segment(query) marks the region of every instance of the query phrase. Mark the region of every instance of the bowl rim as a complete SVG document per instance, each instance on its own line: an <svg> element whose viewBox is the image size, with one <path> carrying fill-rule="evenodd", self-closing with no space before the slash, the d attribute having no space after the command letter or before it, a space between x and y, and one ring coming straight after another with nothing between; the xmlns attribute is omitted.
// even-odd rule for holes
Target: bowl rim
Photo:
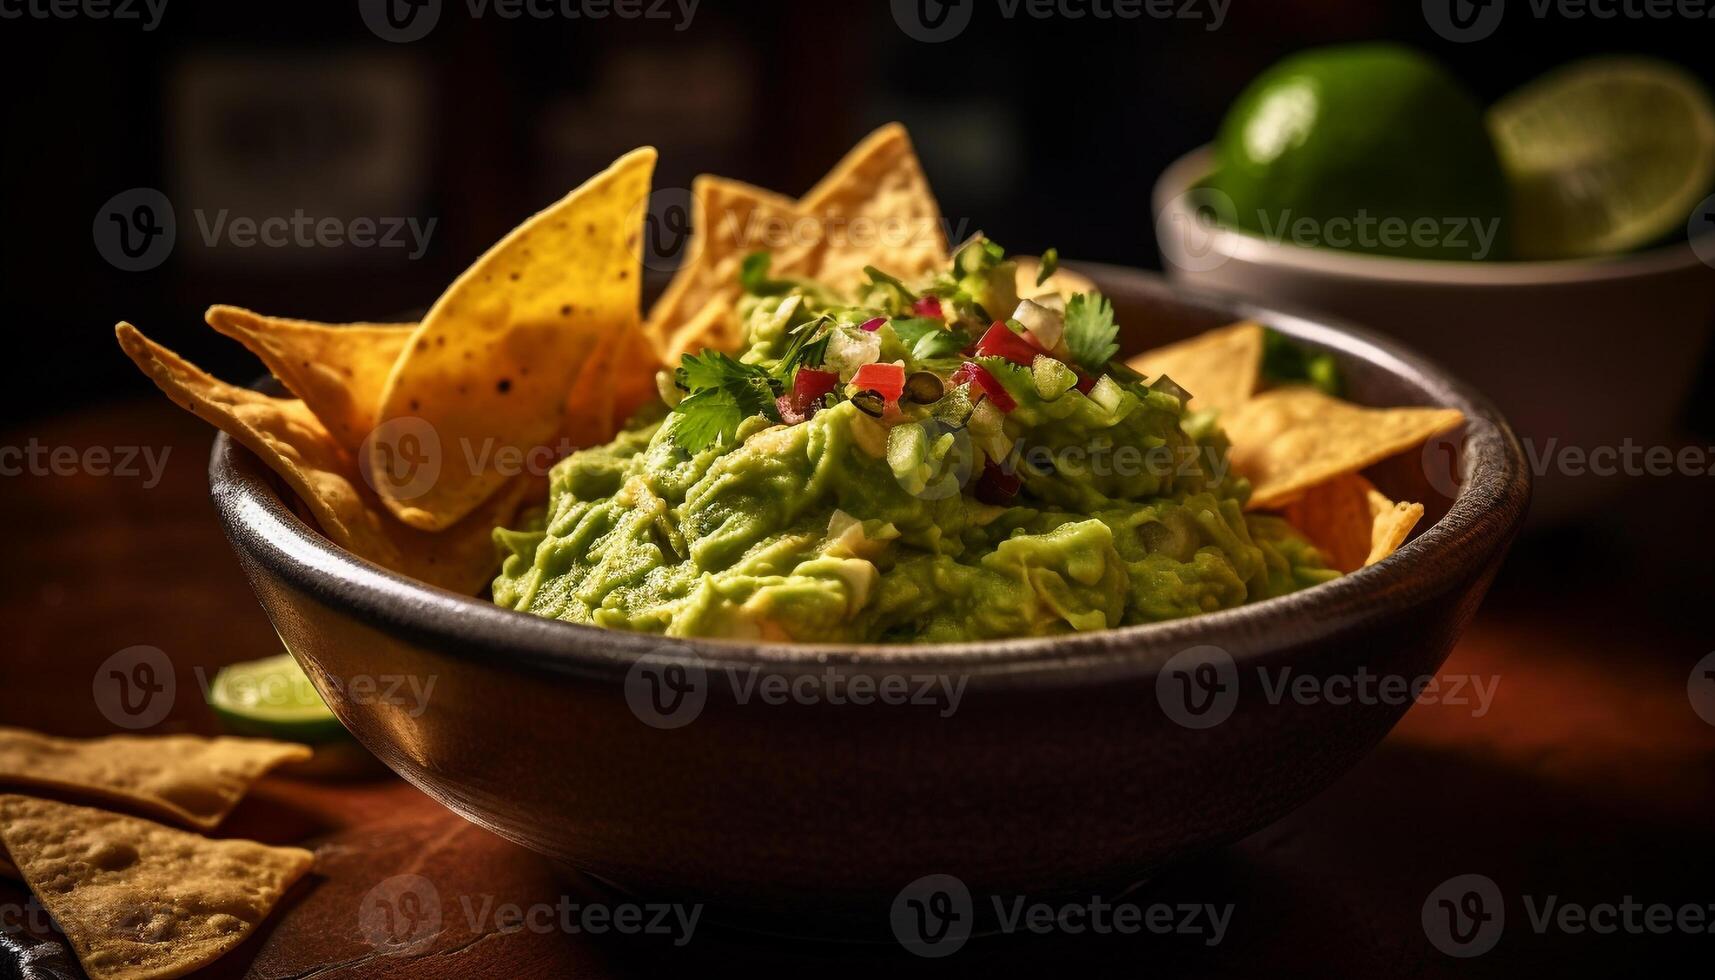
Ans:
<svg viewBox="0 0 1715 980"><path fill-rule="evenodd" d="M1457 286L1463 288L1513 288L1608 282L1710 269L1688 242L1677 242L1637 252L1589 258L1517 261L1466 261L1405 258L1278 242L1244 231L1222 227L1207 231L1210 250L1251 265L1283 268L1343 279L1379 283ZM1207 143L1174 160L1159 174L1151 193L1152 211L1164 262L1173 265L1161 223L1170 216L1191 219L1185 196L1193 184L1211 171L1216 150Z"/></svg>
<svg viewBox="0 0 1715 980"><path fill-rule="evenodd" d="M1176 620L1069 635L933 644L825 644L666 637L581 625L520 612L413 580L347 552L302 520L285 500L264 463L222 432L210 453L211 495L231 543L254 582L256 563L311 599L355 615L371 627L459 657L564 675L607 679L627 673L643 658L713 670L763 667L787 675L830 671L881 676L932 670L992 684L1084 683L1088 680L1155 671L1175 653L1193 646L1216 645L1240 662L1267 655L1287 632L1294 643L1318 642L1359 622L1385 617L1397 606L1451 589L1508 544L1521 525L1531 490L1524 450L1503 417L1488 400L1420 356L1365 329L1168 281L1144 270L1084 263L1075 267L1103 282L1125 281L1134 292L1233 318L1256 320L1300 340L1370 363L1418 388L1431 403L1453 407L1486 424L1465 427L1465 479L1447 513L1386 560L1308 589L1238 607Z"/></svg>

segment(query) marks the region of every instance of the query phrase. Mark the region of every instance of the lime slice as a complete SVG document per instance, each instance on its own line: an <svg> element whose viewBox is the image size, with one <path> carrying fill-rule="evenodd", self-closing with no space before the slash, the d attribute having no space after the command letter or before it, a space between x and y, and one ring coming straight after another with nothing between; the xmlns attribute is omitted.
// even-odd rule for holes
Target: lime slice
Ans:
<svg viewBox="0 0 1715 980"><path fill-rule="evenodd" d="M347 738L347 733L324 703L292 656L284 653L277 656L226 666L216 674L209 692L210 706L234 733L310 743L324 742Z"/></svg>
<svg viewBox="0 0 1715 980"><path fill-rule="evenodd" d="M1715 182L1715 111L1707 93L1693 77L1668 63L1637 57L1603 57L1578 62L1545 75L1503 99L1490 110L1488 121L1511 186L1514 213L1513 242L1519 258L1549 259L1617 254L1647 244L1685 226L1689 216Z"/></svg>

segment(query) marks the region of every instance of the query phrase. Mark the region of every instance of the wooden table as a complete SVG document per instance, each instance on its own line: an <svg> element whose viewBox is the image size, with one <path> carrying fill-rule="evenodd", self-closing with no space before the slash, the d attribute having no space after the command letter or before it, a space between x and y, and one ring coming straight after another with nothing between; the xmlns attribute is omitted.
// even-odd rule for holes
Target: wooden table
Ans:
<svg viewBox="0 0 1715 980"><path fill-rule="evenodd" d="M1715 597L1715 563L1709 558L1715 478L1642 482L1603 519L1577 531L1533 536L1521 544L1482 612L1440 675L1495 685L1491 703L1419 704L1376 752L1329 791L1274 827L1151 883L1140 894L1233 907L1230 928L1217 946L1194 936L1011 936L973 940L946 961L919 960L894 947L776 941L705 926L682 949L655 938L497 930L484 905L555 903L566 891L543 861L459 819L394 777L342 783L268 779L220 832L317 848L317 870L247 944L207 973L274 978L639 976L733 966L760 971L869 976L879 969L1185 975L1510 976L1530 967L1565 976L1644 972L1683 951L1707 958L1715 936L1602 934L1533 927L1530 902L1691 904L1715 918L1715 728L1693 713L1687 685L1694 664L1715 647L1707 616ZM0 570L0 620L7 630L0 662L0 721L65 735L111 733L90 693L96 666L116 651L141 643L167 650L179 673L179 695L160 731L214 731L194 678L225 663L277 653L277 642L226 547L206 495L207 429L161 402L150 400L87 413L5 436L0 445L169 447L163 480L147 489L144 476L32 475L0 477L8 560ZM1497 946L1482 956L1456 960L1431 945L1422 922L1425 901L1441 882L1466 872L1489 876L1504 893L1505 927ZM366 895L381 882L410 873L432 882L443 907L440 932L401 953L375 948L361 918ZM16 912L28 894L0 881L0 907ZM53 934L27 928L18 938L32 944Z"/></svg>

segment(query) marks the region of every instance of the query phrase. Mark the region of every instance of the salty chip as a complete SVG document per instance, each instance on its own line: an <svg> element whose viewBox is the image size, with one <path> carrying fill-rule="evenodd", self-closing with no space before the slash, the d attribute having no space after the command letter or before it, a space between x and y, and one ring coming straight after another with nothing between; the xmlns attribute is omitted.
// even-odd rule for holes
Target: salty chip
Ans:
<svg viewBox="0 0 1715 980"><path fill-rule="evenodd" d="M283 763L309 760L313 753L304 745L260 739L226 737L118 735L86 740L54 737L18 728L0 727L0 784L61 791L130 808L206 830L216 827L263 774Z"/></svg>
<svg viewBox="0 0 1715 980"><path fill-rule="evenodd" d="M1127 360L1127 366L1151 379L1166 374L1193 395L1188 407L1197 410L1212 409L1225 415L1250 399L1259 387L1265 330L1258 324L1246 321L1209 331L1194 337L1139 354Z"/></svg>
<svg viewBox="0 0 1715 980"><path fill-rule="evenodd" d="M161 980L180 976L211 963L242 943L269 913L291 885L312 867L313 854L300 848L268 846L249 840L214 840L137 818L20 795L0 795L0 838L29 887L69 941L91 980Z"/></svg>
<svg viewBox="0 0 1715 980"><path fill-rule="evenodd" d="M354 457L341 446L313 412L301 400L277 398L221 382L148 338L129 323L119 323L115 332L124 351L177 404L227 433L282 477L328 538L352 553L402 574L466 595L477 593L491 579L500 562L491 542L492 529L509 521L531 486L528 474L519 476L467 519L437 535L416 530L396 521L358 473ZM437 459L420 460L422 478L433 478Z"/></svg>
<svg viewBox="0 0 1715 980"><path fill-rule="evenodd" d="M376 425L376 415L388 378L417 325L412 323L388 324L364 323L336 324L264 316L236 307L216 304L205 313L206 322L216 330L245 344L273 374L317 416L344 448L355 454Z"/></svg>
<svg viewBox="0 0 1715 980"><path fill-rule="evenodd" d="M407 492L385 477L376 480L385 508L409 526L429 531L444 531L475 511L511 478L503 463L550 444L562 430L568 395L590 358L614 337L639 329L641 204L647 200L656 154L651 147L632 151L555 204L526 221L488 251L447 289L425 316L391 374L377 414L378 431L362 464L381 475L406 456L403 437L421 438L418 428L434 434L444 465L426 487L412 482Z"/></svg>
<svg viewBox="0 0 1715 980"><path fill-rule="evenodd" d="M1331 567L1343 572L1351 572L1382 560L1397 551L1425 512L1422 503L1395 502L1379 491L1363 476L1354 473L1341 476L1309 489L1298 499L1282 508L1282 515L1315 544L1328 560Z"/></svg>
<svg viewBox="0 0 1715 980"><path fill-rule="evenodd" d="M1232 445L1230 458L1235 472L1250 479L1254 487L1247 509L1276 509L1292 501L1310 488L1340 476L1355 473L1382 460L1411 449L1463 423L1464 415L1456 409L1415 407L1376 409L1353 405L1308 387L1295 386L1266 391L1226 414L1221 420Z"/></svg>

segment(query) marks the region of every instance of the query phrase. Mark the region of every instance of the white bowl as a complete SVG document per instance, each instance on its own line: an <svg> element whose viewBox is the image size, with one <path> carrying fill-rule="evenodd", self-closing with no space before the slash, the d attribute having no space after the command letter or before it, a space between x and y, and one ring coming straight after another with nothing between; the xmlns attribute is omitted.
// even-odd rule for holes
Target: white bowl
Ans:
<svg viewBox="0 0 1715 980"><path fill-rule="evenodd" d="M1644 476L1648 447L1673 446L1673 425L1693 384L1715 317L1715 264L1715 248L1679 243L1624 257L1544 262L1468 262L1403 259L1293 244L1215 226L1199 216L1191 188L1212 169L1213 152L1206 146L1176 161L1159 178L1152 193L1156 232L1167 271L1179 280L1273 304L1319 310L1390 334L1445 366L1498 404L1527 446L1536 483L1531 523L1560 521L1585 514L1629 476Z"/></svg>

